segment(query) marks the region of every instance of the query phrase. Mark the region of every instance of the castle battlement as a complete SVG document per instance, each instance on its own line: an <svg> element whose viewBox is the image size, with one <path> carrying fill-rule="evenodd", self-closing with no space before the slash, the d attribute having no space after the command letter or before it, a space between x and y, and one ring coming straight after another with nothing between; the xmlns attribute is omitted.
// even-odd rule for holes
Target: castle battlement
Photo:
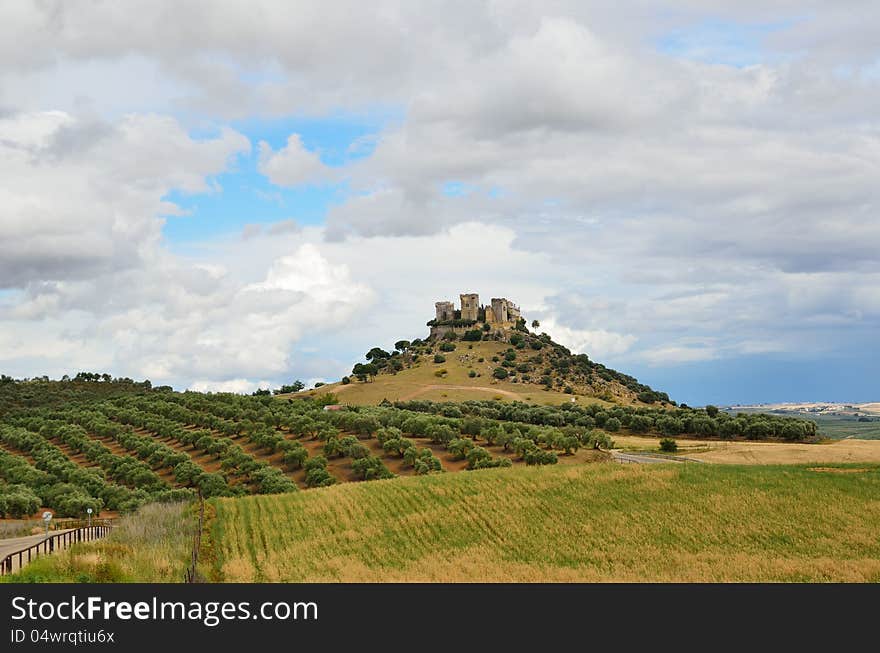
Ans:
<svg viewBox="0 0 880 653"><path fill-rule="evenodd" d="M441 337L451 330L458 333L477 328L497 332L514 328L521 317L521 308L506 298L492 298L489 304L481 305L478 293L460 294L460 309L456 310L453 301L435 301L435 318L428 323L431 328L431 337ZM484 329L487 324L490 329Z"/></svg>

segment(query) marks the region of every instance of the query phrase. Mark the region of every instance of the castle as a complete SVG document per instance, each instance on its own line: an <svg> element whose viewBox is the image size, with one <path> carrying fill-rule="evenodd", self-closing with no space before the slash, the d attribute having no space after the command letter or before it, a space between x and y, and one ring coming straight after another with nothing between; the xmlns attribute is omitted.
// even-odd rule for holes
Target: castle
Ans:
<svg viewBox="0 0 880 653"><path fill-rule="evenodd" d="M435 318L428 323L431 328L431 337L441 337L450 331L459 333L476 328L484 328L487 324L489 331L493 330L498 331L514 328L521 317L520 308L511 301L505 298L492 298L491 303L484 306L480 304L478 293L460 294L461 309L456 311L453 301L441 301L435 302Z"/></svg>

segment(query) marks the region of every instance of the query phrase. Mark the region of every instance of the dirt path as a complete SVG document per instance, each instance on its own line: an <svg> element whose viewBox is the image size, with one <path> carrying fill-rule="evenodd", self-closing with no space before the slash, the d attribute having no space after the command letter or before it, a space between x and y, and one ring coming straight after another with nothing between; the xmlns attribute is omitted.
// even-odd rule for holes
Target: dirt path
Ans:
<svg viewBox="0 0 880 653"><path fill-rule="evenodd" d="M516 399L521 399L521 395L511 391L489 387L477 386L470 386L431 384L433 385L421 386L416 390L400 397L399 401L406 401L414 398L429 391L436 390L461 390L486 392L505 396Z"/></svg>

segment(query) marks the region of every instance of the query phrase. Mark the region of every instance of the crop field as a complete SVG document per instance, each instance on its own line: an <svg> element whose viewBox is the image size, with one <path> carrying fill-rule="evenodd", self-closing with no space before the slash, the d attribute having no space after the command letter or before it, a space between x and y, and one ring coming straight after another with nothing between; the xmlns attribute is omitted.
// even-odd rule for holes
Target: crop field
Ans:
<svg viewBox="0 0 880 653"><path fill-rule="evenodd" d="M880 463L880 440L849 439L828 441L816 444L773 442L764 442L678 439L676 455L717 464L775 464L840 463ZM628 435L618 435L614 437L615 447L627 452L659 452L659 438Z"/></svg>
<svg viewBox="0 0 880 653"><path fill-rule="evenodd" d="M376 406L327 411L322 407L337 400L333 395L299 400L225 394L177 393L130 382L36 382L0 383L0 516L20 519L49 507L60 517L83 517L86 511L127 513L146 503L191 500L199 493L204 497L286 493L344 482L522 465L571 465L607 461L614 436L631 434L716 433L736 442L757 437L804 441L812 434L812 422L759 415L732 417L695 409L671 409L593 403L550 406L493 400L439 403L419 399Z"/></svg>
<svg viewBox="0 0 880 653"><path fill-rule="evenodd" d="M215 581L330 582L450 581L454 582L629 581L833 581L880 582L880 466L758 466L672 465L624 466L609 463L589 466L518 468L344 485L296 495L215 500L216 516L209 529L215 557L208 572Z"/></svg>

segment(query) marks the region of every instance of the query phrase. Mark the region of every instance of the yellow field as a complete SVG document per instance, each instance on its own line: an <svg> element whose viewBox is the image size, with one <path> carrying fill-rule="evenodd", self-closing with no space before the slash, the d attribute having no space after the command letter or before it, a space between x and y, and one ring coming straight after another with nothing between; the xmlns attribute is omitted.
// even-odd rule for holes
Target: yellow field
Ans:
<svg viewBox="0 0 880 653"><path fill-rule="evenodd" d="M678 439L678 455L713 463L740 464L769 464L836 463L880 463L880 440L868 440L846 439L817 444L770 442L729 441ZM657 451L659 439L655 438L614 434L615 446L627 450Z"/></svg>
<svg viewBox="0 0 880 653"><path fill-rule="evenodd" d="M829 468L696 465L599 465L492 470L343 485L291 495L216 500L217 515L210 535L216 558L211 572L216 581L331 582L450 581L456 582L631 581L880 581L880 467L842 468L849 473L826 473Z"/></svg>
<svg viewBox="0 0 880 653"><path fill-rule="evenodd" d="M438 365L429 360L419 361L413 368L404 370L394 375L384 374L378 375L373 382L361 383L353 379L349 386L338 383L328 384L315 390L289 395L277 395L283 398L294 396L312 396L329 392L337 395L340 402L353 405L376 405L384 399L391 401L417 399L440 401L490 400L509 401L521 401L532 404L557 405L574 400L580 404L597 403L608 404L595 397L580 396L545 390L540 385L498 381L491 376L498 363L492 363L491 358L509 348L508 344L491 341L470 343L458 342L456 350L445 354L447 361ZM482 376L471 378L467 375L472 368ZM448 373L442 377L435 376L435 371L446 369ZM480 357L485 358L483 363L477 362Z"/></svg>

